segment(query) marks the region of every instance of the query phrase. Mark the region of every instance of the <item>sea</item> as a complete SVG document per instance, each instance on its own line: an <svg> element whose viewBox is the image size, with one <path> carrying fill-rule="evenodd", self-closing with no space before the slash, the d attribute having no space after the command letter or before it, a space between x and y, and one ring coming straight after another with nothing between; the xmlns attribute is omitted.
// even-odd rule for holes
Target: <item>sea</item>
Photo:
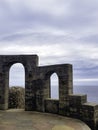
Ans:
<svg viewBox="0 0 98 130"><path fill-rule="evenodd" d="M88 85L90 86L74 86L73 89L73 93L76 94L86 94L87 96L87 101L90 102L98 103L98 86L92 86Z"/></svg>
<svg viewBox="0 0 98 130"><path fill-rule="evenodd" d="M73 94L86 94L87 96L87 102L89 102L98 103L98 86L75 86L77 85L73 86ZM54 98L59 99L58 91L57 87L53 86L51 92L51 98Z"/></svg>

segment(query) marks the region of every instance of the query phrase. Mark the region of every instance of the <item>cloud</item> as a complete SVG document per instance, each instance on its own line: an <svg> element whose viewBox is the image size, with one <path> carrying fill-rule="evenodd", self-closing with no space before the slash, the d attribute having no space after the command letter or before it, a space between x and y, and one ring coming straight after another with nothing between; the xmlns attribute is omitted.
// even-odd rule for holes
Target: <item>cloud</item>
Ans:
<svg viewBox="0 0 98 130"><path fill-rule="evenodd" d="M78 79L88 79L95 78L96 80L98 73L97 75L98 69L97 71L98 61L98 46L97 44L98 40L97 36L98 32L97 28L98 24L98 1L96 0L81 0L83 1L75 0L68 0L70 1L62 0L48 0L50 1L42 0L35 0L37 1L31 0L1 0L0 3L0 54L38 54L39 56L40 62L39 60L39 65L44 65L68 63L73 64L74 73L74 77Z"/></svg>
<svg viewBox="0 0 98 130"><path fill-rule="evenodd" d="M73 31L79 31L79 28L85 28L85 26L88 26L92 21L92 17L91 12L89 16L88 14L89 10L92 12L93 12L94 8L89 7L90 1L89 4L87 2L83 1L79 3L79 2L75 0L74 3L71 1L67 2L67 1L64 2L63 0L61 1L50 1L40 0L42 1L37 0L36 2L32 0L27 1L27 0L22 1L18 1L14 0L13 1L9 0L7 1L3 1L1 13L1 19L3 19L3 21L2 21L6 28L10 27L10 23L12 27L13 25L14 30L25 28L28 28L36 26L44 25L53 27L58 28L67 29L65 30L71 29L69 30L76 29ZM3 22L7 20L7 24ZM94 19L96 18L93 15ZM89 9L88 10L88 11L85 10ZM86 6L85 4L86 2ZM78 3L78 7L77 5Z"/></svg>
<svg viewBox="0 0 98 130"><path fill-rule="evenodd" d="M93 43L94 44L97 46L98 40L98 32L97 34L93 34L91 35L85 36L79 39L80 41L91 44Z"/></svg>

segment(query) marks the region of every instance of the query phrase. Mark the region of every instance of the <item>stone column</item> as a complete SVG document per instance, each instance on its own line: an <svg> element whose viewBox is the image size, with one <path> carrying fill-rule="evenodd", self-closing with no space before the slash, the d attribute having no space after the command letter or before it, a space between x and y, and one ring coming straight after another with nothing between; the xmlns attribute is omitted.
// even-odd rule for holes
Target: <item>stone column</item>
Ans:
<svg viewBox="0 0 98 130"><path fill-rule="evenodd" d="M28 111L33 111L34 110L35 112L36 108L36 79L35 81L36 77L36 70L38 63L38 58L36 55L33 60L32 57L29 57L27 64L25 64L25 110Z"/></svg>
<svg viewBox="0 0 98 130"><path fill-rule="evenodd" d="M8 71L9 70L5 71L6 69L3 67L0 67L1 68L3 69L1 70L0 68L0 110L4 110L8 109L8 98L9 86L8 88L9 82L8 78L9 74L8 76Z"/></svg>
<svg viewBox="0 0 98 130"><path fill-rule="evenodd" d="M64 72L60 74L62 75L59 75L59 114L63 115L67 115L66 114L68 110L67 108L69 108L69 99L68 95L73 93L73 86L72 71L72 65L68 64L67 64L64 69Z"/></svg>

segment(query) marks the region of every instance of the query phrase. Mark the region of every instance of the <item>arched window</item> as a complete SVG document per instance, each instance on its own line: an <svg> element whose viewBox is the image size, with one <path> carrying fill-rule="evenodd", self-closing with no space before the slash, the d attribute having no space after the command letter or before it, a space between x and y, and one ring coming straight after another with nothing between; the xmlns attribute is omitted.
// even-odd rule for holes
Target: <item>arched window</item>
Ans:
<svg viewBox="0 0 98 130"><path fill-rule="evenodd" d="M59 85L58 81L58 77L56 73L54 73L51 75L51 79L50 82L51 80L50 89L50 98L55 99L59 99L59 87L58 83Z"/></svg>
<svg viewBox="0 0 98 130"><path fill-rule="evenodd" d="M18 86L25 87L25 72L24 67L21 63L17 63L13 65L12 65L10 69L9 78L9 85L10 87L14 86Z"/></svg>
<svg viewBox="0 0 98 130"><path fill-rule="evenodd" d="M9 92L9 98L8 105L9 109L12 108L16 108L14 109L18 108L19 110L19 108L23 109L22 108L24 109L25 105L25 89L22 87L25 87L25 75L24 66L22 64L18 63L15 64L11 66L13 67L10 68L9 77L9 87L10 85Z"/></svg>

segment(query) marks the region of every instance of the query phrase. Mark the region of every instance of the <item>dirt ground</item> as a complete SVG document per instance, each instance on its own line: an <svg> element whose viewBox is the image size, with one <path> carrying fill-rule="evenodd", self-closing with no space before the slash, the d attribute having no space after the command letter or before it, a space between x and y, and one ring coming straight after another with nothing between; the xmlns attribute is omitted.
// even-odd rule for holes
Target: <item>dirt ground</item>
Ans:
<svg viewBox="0 0 98 130"><path fill-rule="evenodd" d="M25 111L21 109L11 109L4 111L0 111L0 130L90 130L86 124L79 120L74 119L61 116L52 114L45 113L33 112L29 111Z"/></svg>

